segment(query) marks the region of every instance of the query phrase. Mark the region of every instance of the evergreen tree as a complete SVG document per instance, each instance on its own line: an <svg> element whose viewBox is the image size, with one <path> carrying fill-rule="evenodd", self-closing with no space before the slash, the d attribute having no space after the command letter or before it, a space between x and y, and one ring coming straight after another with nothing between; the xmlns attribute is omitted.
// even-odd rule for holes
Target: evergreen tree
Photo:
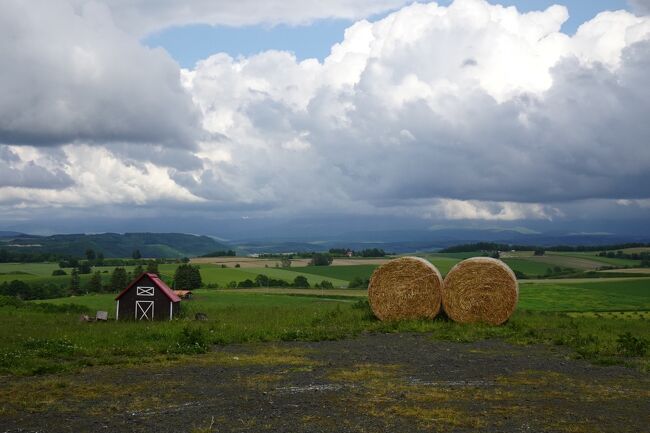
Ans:
<svg viewBox="0 0 650 433"><path fill-rule="evenodd" d="M159 275L158 265L159 264L155 261L152 260L147 263L147 272L157 274L155 275Z"/></svg>
<svg viewBox="0 0 650 433"><path fill-rule="evenodd" d="M144 272L142 265L138 265L134 268L133 272L133 276L136 277L140 275Z"/></svg>
<svg viewBox="0 0 650 433"><path fill-rule="evenodd" d="M142 256L139 250L140 249L135 249L132 254L132 258L137 260L138 259L142 258Z"/></svg>
<svg viewBox="0 0 650 433"><path fill-rule="evenodd" d="M118 292L124 290L127 286L129 282L127 273L124 267L116 267L113 271L111 275L110 286L110 291Z"/></svg>
<svg viewBox="0 0 650 433"><path fill-rule="evenodd" d="M102 291L103 287L102 286L102 282L101 273L97 270L92 276L88 284L88 292L95 293L103 292Z"/></svg>
<svg viewBox="0 0 650 433"><path fill-rule="evenodd" d="M193 266L189 264L183 264L178 266L175 272L174 279L174 288L177 290L191 290L199 288L202 286L202 280L198 266Z"/></svg>
<svg viewBox="0 0 650 433"><path fill-rule="evenodd" d="M70 290L71 294L76 295L81 294L80 280L79 273L77 269L78 268L73 268L71 274L69 290Z"/></svg>

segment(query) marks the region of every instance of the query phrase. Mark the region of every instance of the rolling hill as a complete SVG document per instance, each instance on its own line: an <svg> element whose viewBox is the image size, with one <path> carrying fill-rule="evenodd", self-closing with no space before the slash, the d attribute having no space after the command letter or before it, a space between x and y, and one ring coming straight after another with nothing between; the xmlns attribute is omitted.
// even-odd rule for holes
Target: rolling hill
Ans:
<svg viewBox="0 0 650 433"><path fill-rule="evenodd" d="M139 250L143 257L154 258L172 258L196 256L218 250L230 249L229 247L207 236L200 236L176 233L105 233L101 234L71 234L47 236L22 235L0 239L0 248L16 251L27 252L33 252L83 257L87 248L103 253L105 257L130 257L135 249Z"/></svg>

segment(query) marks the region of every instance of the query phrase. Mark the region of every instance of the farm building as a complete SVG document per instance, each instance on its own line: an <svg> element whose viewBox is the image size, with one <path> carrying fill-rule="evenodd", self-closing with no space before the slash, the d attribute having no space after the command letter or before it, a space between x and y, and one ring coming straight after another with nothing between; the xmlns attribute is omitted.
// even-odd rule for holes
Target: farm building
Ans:
<svg viewBox="0 0 650 433"><path fill-rule="evenodd" d="M132 281L116 298L116 320L170 320L179 313L181 299L154 273L143 273Z"/></svg>
<svg viewBox="0 0 650 433"><path fill-rule="evenodd" d="M188 300L192 299L193 293L192 295L192 291L186 290L174 290L174 294L175 294L182 300Z"/></svg>

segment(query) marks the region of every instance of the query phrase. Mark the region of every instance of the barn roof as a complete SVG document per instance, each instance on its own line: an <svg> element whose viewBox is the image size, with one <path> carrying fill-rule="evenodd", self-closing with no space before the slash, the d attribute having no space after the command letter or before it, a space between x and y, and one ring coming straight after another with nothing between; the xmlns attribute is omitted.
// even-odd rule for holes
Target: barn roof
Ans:
<svg viewBox="0 0 650 433"><path fill-rule="evenodd" d="M131 289L145 276L149 277L149 278L154 284L157 287L166 295L171 302L180 302L181 300L158 276L157 274L153 273L144 272L132 281L127 288L124 289L114 300L119 300L123 295Z"/></svg>

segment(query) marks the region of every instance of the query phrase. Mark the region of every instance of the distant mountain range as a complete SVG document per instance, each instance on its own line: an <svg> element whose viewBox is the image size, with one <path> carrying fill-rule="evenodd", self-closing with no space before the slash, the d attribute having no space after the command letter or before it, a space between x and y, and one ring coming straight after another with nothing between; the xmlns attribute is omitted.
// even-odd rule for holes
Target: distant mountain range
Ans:
<svg viewBox="0 0 650 433"><path fill-rule="evenodd" d="M114 233L92 234L68 234L48 236L37 236L14 232L0 231L0 248L30 252L49 253L79 257L83 257L87 249L92 249L97 253L101 252L106 257L131 257L135 250L139 250L142 257L153 258L175 258L196 256L220 250L228 249L228 247L210 237L176 233L128 233L120 234Z"/></svg>
<svg viewBox="0 0 650 433"><path fill-rule="evenodd" d="M331 248L350 248L356 250L371 248L381 248L387 252L402 253L421 251L434 251L455 245L479 242L496 242L506 244L540 246L586 246L607 245L631 242L650 242L650 236L619 235L604 233L545 233L519 228L510 229L496 228L435 228L437 229L359 231L349 232L334 236L323 236L317 240L301 236L294 238L272 237L272 230L268 237L231 240L227 243L218 241L211 237L177 233L142 233L64 234L49 236L40 236L8 231L0 231L0 247L16 251L50 253L83 257L87 248L103 253L105 257L131 257L134 250L138 249L143 257L164 258L195 257L214 252L235 249L238 255L261 253L314 252L326 251Z"/></svg>
<svg viewBox="0 0 650 433"><path fill-rule="evenodd" d="M273 253L322 251L331 248L350 248L356 250L371 248L381 248L387 252L402 253L421 251L432 251L456 245L480 242L495 242L516 245L544 246L546 247L562 245L573 246L586 246L607 245L631 242L650 242L650 236L637 236L602 233L542 233L519 228L513 229L492 228L486 229L445 228L432 230L397 230L349 232L336 237L311 242L294 239L273 239L263 240L255 239L231 241L238 249L251 253L274 252Z"/></svg>

